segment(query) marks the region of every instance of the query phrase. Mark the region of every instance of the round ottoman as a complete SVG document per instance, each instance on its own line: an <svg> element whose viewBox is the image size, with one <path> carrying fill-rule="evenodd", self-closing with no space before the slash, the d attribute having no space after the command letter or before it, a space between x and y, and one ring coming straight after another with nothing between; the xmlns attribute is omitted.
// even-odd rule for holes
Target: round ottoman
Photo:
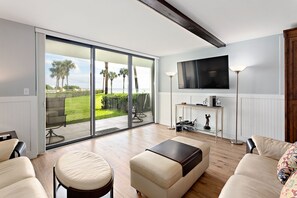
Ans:
<svg viewBox="0 0 297 198"><path fill-rule="evenodd" d="M54 197L56 197L56 192L61 185L67 189L67 197L98 197L102 196L106 194L110 191L110 197L113 197L113 171L107 161L103 159L100 155L91 152L81 151L75 151L62 155L57 161L53 169L54 183ZM56 189L56 178L59 183L58 187Z"/></svg>

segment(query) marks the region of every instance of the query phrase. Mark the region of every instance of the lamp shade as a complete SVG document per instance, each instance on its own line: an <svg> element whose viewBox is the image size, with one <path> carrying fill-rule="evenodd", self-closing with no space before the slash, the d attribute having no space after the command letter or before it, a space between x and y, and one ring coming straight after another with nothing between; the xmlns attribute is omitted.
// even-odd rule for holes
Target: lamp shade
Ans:
<svg viewBox="0 0 297 198"><path fill-rule="evenodd" d="M166 75L170 77L174 76L175 74L176 76L176 72L166 72Z"/></svg>
<svg viewBox="0 0 297 198"><path fill-rule="evenodd" d="M230 70L234 72L241 72L242 71L247 67L243 65L237 65L239 66L235 66L229 67Z"/></svg>

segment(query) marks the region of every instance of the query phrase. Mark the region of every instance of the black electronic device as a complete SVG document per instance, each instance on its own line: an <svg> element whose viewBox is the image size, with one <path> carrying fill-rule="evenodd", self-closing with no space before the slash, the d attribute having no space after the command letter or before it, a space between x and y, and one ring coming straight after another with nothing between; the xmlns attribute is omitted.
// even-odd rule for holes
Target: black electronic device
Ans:
<svg viewBox="0 0 297 198"><path fill-rule="evenodd" d="M229 66L228 55L223 55L225 56L214 57L202 59L194 60L179 62L177 63L178 79L178 85L179 89L229 89Z"/></svg>
<svg viewBox="0 0 297 198"><path fill-rule="evenodd" d="M198 103L195 105L202 106L206 106L203 104Z"/></svg>
<svg viewBox="0 0 297 198"><path fill-rule="evenodd" d="M13 137L9 134L4 134L0 135L0 141L2 141L7 140L12 138Z"/></svg>

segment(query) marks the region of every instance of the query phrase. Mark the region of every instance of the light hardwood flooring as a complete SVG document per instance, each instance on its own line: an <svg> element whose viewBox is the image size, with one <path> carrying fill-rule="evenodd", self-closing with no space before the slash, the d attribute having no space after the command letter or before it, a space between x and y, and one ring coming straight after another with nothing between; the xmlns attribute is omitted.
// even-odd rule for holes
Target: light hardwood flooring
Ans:
<svg viewBox="0 0 297 198"><path fill-rule="evenodd" d="M151 124L145 126L104 136L65 146L55 149L49 150L45 153L32 160L36 173L37 177L44 187L50 197L52 197L52 187L53 181L52 168L55 162L60 156L69 151L76 150L82 150L94 152L104 157L110 164L114 170L115 179L114 180L114 198L133 198L140 197L130 185L130 177L129 160L134 156L155 145L175 136L183 136L211 143L210 158L210 165L206 172L201 176L184 197L189 198L208 198L217 197L228 178L233 174L238 163L245 153L245 145L232 145L229 140L218 138L216 143L214 136L207 135L195 132L187 132L177 133L173 130L168 130L166 126L155 124Z"/></svg>

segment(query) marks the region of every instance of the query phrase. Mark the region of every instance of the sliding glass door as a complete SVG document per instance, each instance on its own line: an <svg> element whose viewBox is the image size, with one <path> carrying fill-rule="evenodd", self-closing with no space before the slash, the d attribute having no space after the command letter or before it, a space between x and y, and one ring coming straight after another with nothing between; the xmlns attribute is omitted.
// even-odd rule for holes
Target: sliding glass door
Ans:
<svg viewBox="0 0 297 198"><path fill-rule="evenodd" d="M45 61L46 59L45 70L46 96L46 144L50 145L62 142L69 141L89 136L91 135L90 130L90 56L91 48L89 47L77 44L63 42L53 39L46 39L46 48Z"/></svg>
<svg viewBox="0 0 297 198"><path fill-rule="evenodd" d="M128 128L128 84L128 55L96 48L95 53L95 97L95 135L101 135L114 132L120 130Z"/></svg>
<svg viewBox="0 0 297 198"><path fill-rule="evenodd" d="M154 60L146 58L133 56L132 61L132 105L133 103L132 110L132 126L137 126L153 122L154 121L153 112L153 88Z"/></svg>
<svg viewBox="0 0 297 198"><path fill-rule="evenodd" d="M95 46L78 43L53 37L47 37L46 41L45 68L46 100L46 143L49 148L62 144L96 136L104 135L125 129L153 122L154 92L153 93L154 60L149 58L136 56L132 54L107 49L99 48Z"/></svg>

